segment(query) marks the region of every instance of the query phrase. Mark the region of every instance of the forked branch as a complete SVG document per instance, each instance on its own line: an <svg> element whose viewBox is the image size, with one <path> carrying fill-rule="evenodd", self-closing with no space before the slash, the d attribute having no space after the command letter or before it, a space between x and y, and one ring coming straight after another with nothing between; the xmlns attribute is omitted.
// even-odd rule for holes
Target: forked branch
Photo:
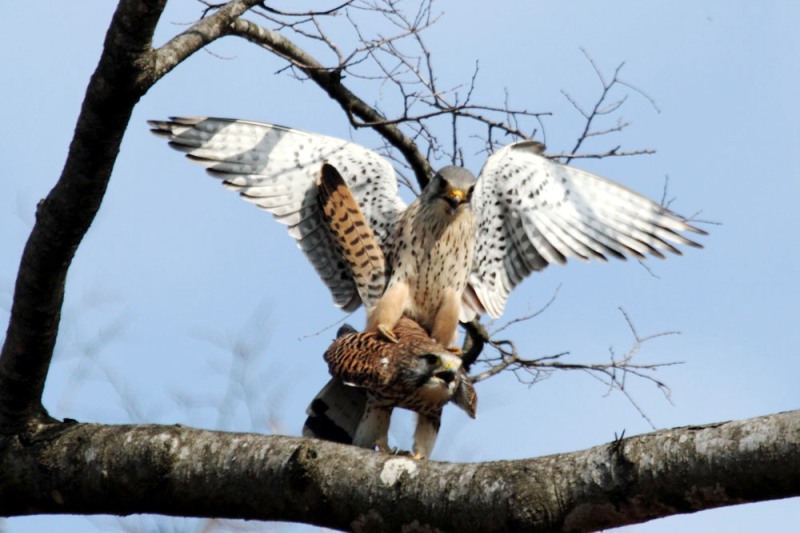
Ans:
<svg viewBox="0 0 800 533"><path fill-rule="evenodd" d="M471 343L491 348L491 352L476 361L489 368L471 376L473 383L480 382L507 370L513 372L520 382L531 385L549 377L554 372L560 370L577 370L585 372L608 387L608 392L616 390L622 393L648 423L655 429L655 426L628 391L626 384L629 377L640 378L653 383L669 401L670 389L665 383L654 376L655 372L662 368L682 364L681 362L645 363L636 363L634 359L646 343L660 337L678 333L671 331L644 336L640 336L630 318L622 308L619 308L633 336L633 344L622 357L610 350L610 361L601 363L573 363L563 361L570 353L565 352L534 358L527 358L521 355L514 341L507 339L497 339L496 334L515 324L528 321L543 312L555 300L555 293L552 299L539 310L529 315L514 319L490 334L484 328L482 331L474 326L467 326L469 343L465 350L466 356L470 358L468 366L477 355L473 355Z"/></svg>

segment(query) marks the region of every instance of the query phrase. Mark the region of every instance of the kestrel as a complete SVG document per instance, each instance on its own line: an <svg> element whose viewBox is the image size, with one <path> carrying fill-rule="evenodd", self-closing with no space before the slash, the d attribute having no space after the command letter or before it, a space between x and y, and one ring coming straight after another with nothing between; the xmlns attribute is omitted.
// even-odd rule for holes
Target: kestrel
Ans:
<svg viewBox="0 0 800 533"><path fill-rule="evenodd" d="M397 341L391 330L402 316L409 316L423 326L434 338L447 345L454 343L460 308L460 303L472 261L477 222L469 202L476 181L469 172L459 167L446 167L436 174L432 183L400 216L392 236L388 259L384 260L382 250L344 179L333 166L326 162L322 166L318 184L318 196L325 220L339 248L340 254L348 264L359 294L367 309L367 331L379 331L390 340Z"/></svg>
<svg viewBox="0 0 800 533"><path fill-rule="evenodd" d="M264 123L212 118L174 118L168 121L150 121L154 134L168 138L171 146L203 165L226 186L271 213L288 228L331 291L336 305L350 311L365 301L354 281L353 272L325 221L316 184L325 161L342 176L386 257L386 290L374 305L368 302L368 325L391 336L395 320L404 315L414 318L441 344L453 343L457 321L466 321L483 312L496 319L502 314L509 293L530 273L574 257L580 260L654 256L664 258L663 251L681 254L674 244L702 247L681 233L706 234L666 208L622 186L595 175L543 157L541 144L529 140L510 144L489 156L476 180L468 170L456 166L442 169L408 208L397 194L397 178L390 163L375 152L342 140Z"/></svg>
<svg viewBox="0 0 800 533"><path fill-rule="evenodd" d="M341 333L324 354L333 378L317 396L308 409L308 418L303 431L303 435L354 444L366 448L388 450L388 431L392 410L396 407L412 410L418 414L413 447L414 458L426 458L430 456L437 437L444 405L452 401L474 418L477 404L477 395L462 366L461 358L430 338L425 330L413 320L402 317L393 330L398 342L389 342L376 332L357 333L352 330Z"/></svg>

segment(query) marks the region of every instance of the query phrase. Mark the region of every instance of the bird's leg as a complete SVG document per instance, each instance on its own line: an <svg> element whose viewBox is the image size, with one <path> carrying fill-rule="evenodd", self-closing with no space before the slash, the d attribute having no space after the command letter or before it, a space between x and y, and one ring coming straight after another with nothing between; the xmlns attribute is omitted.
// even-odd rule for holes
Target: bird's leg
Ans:
<svg viewBox="0 0 800 533"><path fill-rule="evenodd" d="M379 331L385 338L397 344L398 340L393 332L395 326L402 316L405 309L409 294L409 289L407 284L403 282L399 282L390 285L386 290L383 295L369 314L367 322L367 331Z"/></svg>
<svg viewBox="0 0 800 533"><path fill-rule="evenodd" d="M388 449L388 431L392 409L384 406L378 405L373 396L369 393L364 413L356 429L353 439L353 444L357 446L374 450L377 445L384 452L384 447Z"/></svg>
<svg viewBox="0 0 800 533"><path fill-rule="evenodd" d="M454 345L457 337L457 329L461 306L461 296L458 292L451 288L446 288L442 293L442 297L433 322L433 326L431 332L431 337L438 342L447 347L449 351L459 354L461 353L461 349Z"/></svg>
<svg viewBox="0 0 800 533"><path fill-rule="evenodd" d="M435 444L437 438L440 425L441 413L433 416L418 414L417 424L414 436L413 453L412 457L416 459L425 459L429 458Z"/></svg>

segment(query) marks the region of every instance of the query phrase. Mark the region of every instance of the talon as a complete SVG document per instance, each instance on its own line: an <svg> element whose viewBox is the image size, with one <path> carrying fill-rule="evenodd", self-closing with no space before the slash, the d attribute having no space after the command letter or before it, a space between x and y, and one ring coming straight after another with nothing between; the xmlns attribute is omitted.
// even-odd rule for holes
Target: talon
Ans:
<svg viewBox="0 0 800 533"><path fill-rule="evenodd" d="M398 456L407 457L416 460L422 460L427 458L421 453L404 450L398 449L400 448L395 448L391 454Z"/></svg>
<svg viewBox="0 0 800 533"><path fill-rule="evenodd" d="M399 343L399 340L388 327L384 324L378 324L377 329L381 335L389 341L393 343Z"/></svg>

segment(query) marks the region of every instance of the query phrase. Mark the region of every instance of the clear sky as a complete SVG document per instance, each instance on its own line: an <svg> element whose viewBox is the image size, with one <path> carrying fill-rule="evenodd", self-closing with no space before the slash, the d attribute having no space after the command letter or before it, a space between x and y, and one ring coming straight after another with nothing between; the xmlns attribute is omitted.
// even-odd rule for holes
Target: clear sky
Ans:
<svg viewBox="0 0 800 533"><path fill-rule="evenodd" d="M608 76L624 61L621 78L650 95L658 109L633 91L623 109L604 124L612 127L620 116L632 124L621 134L594 140L586 150L654 148L656 155L575 163L659 199L667 175L673 210L722 223L708 226L703 250L646 263L657 278L635 261L554 266L524 282L512 295L505 317L516 317L541 307L560 286L557 299L541 316L504 332L530 358L569 351L571 361L598 362L626 352L634 341L618 307L625 308L641 335L677 330L681 333L647 342L638 356L640 363L683 361L656 374L672 388L671 403L649 382L632 381L628 391L658 429L757 416L800 407L797 309L800 262L794 233L800 225L800 180L793 160L800 145L800 4L791 0L758 3L739 1L651 2L493 2L490 13L472 3L441 0L434 7L444 15L426 36L443 86L466 82L479 61L478 100L499 105L507 88L514 106L554 113L545 120L548 152L569 151L583 124L561 91L590 106L601 88L581 49L586 50ZM372 132L351 133L343 113L314 86L277 73L282 61L232 37L191 58L154 87L136 107L101 210L70 269L62 329L44 397L52 415L103 423L150 422L299 435L306 405L328 376L321 355L343 316L283 228L263 212L243 202L147 132L146 120L174 115L214 115L278 123L380 146ZM0 35L4 134L0 150L0 322L7 320L20 253L34 221L35 206L59 177L88 79L97 63L113 2L18 2L0 4L4 30ZM652 428L626 398L584 373L558 373L530 388L509 374L479 384L478 420L472 421L456 408L446 414L433 459L463 461L523 458L581 449L608 442L624 430L630 436ZM629 528L636 532L697 531L788 531L800 523L800 502L796 499L675 517ZM0 531L19 532L136 528L192 531L197 522L141 518L32 517L0 520ZM198 16L200 4L173 1L160 23L156 44L161 44ZM410 418L402 417L390 436L400 446L410 445ZM466 165L477 173L485 156L467 139ZM368 101L389 101L389 89L361 95ZM362 314L347 319L361 326Z"/></svg>

